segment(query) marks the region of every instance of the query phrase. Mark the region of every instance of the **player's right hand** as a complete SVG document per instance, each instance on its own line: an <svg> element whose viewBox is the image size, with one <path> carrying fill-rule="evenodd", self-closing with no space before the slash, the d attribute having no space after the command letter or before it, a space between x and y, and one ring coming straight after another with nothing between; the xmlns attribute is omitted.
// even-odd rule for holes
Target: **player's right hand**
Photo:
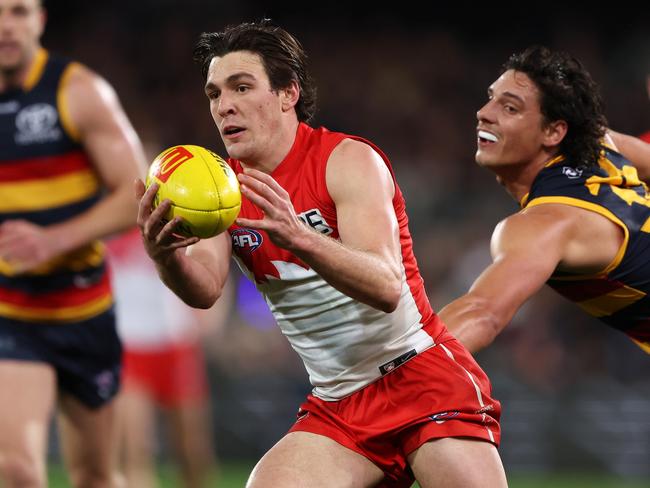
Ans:
<svg viewBox="0 0 650 488"><path fill-rule="evenodd" d="M153 182L147 190L144 184L139 178L135 183L135 196L139 200L137 224L141 232L144 247L148 255L157 263L164 265L177 256L177 250L192 245L199 241L199 237L184 237L173 232L182 220L177 217L168 222L165 217L170 209L171 203L167 198L154 207L154 201L159 186Z"/></svg>

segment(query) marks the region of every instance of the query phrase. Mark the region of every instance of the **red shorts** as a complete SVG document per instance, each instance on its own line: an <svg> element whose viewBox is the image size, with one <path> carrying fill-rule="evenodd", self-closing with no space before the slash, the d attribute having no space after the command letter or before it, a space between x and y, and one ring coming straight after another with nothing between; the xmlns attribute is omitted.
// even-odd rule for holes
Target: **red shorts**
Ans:
<svg viewBox="0 0 650 488"><path fill-rule="evenodd" d="M446 437L466 437L480 439L498 445L500 438L499 418L501 410L500 403L490 397L491 387L488 378L471 356L458 341L452 339L428 349L368 386L339 401L331 402L319 399L310 394L306 402L301 405L296 422L289 432L303 431L324 435L369 459L383 470L386 476L383 486L410 487L415 480L407 463L407 456L429 440Z"/></svg>
<svg viewBox="0 0 650 488"><path fill-rule="evenodd" d="M207 381L202 350L197 343L166 345L164 349L152 350L137 350L125 348L124 355L123 378L123 388L127 391L131 389L144 390L156 400L162 407L175 407L185 403L205 400L208 390Z"/></svg>

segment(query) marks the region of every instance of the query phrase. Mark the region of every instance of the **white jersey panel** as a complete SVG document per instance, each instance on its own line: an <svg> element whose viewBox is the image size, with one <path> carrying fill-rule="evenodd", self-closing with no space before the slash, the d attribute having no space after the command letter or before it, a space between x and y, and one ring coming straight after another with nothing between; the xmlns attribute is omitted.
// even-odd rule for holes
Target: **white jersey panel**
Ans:
<svg viewBox="0 0 650 488"><path fill-rule="evenodd" d="M341 399L382 376L382 364L390 371L390 362L411 351L418 353L433 345L433 339L422 329L421 316L414 301L402 270L402 295L397 309L389 314L359 302L340 292L328 284L315 272L293 263L271 261L279 273L280 279L269 276L267 282L258 285L283 333L304 362L314 389L314 395L328 401Z"/></svg>
<svg viewBox="0 0 650 488"><path fill-rule="evenodd" d="M113 289L118 330L121 339L127 348L148 349L157 349L166 345L193 340L197 332L196 318L191 308L185 304L166 287L159 278L150 259L135 246L129 253L111 257Z"/></svg>

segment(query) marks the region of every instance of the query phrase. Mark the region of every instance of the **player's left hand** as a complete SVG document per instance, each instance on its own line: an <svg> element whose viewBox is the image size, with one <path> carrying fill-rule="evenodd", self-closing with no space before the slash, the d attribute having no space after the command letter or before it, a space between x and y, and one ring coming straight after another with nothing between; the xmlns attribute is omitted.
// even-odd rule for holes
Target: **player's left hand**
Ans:
<svg viewBox="0 0 650 488"><path fill-rule="evenodd" d="M263 212L264 216L261 220L239 218L235 221L239 226L263 230L268 234L273 243L282 248L291 250L299 237L310 230L297 216L289 195L270 175L254 169L248 168L237 176L241 186L242 194Z"/></svg>
<svg viewBox="0 0 650 488"><path fill-rule="evenodd" d="M8 220L0 225L0 258L8 263L14 273L18 274L30 271L45 263L58 255L60 251L57 246L57 241L48 234L47 228L24 220Z"/></svg>

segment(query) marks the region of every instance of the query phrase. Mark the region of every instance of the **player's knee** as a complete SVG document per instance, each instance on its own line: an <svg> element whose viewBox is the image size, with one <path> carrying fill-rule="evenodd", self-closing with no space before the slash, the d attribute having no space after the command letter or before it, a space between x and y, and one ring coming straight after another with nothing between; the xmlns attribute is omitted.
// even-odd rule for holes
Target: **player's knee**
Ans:
<svg viewBox="0 0 650 488"><path fill-rule="evenodd" d="M14 454L4 454L0 453L0 486L6 486L2 484L3 480L7 486L18 486L28 488L40 488L46 486L45 471L44 466L40 466L38 461L27 456L23 456Z"/></svg>

